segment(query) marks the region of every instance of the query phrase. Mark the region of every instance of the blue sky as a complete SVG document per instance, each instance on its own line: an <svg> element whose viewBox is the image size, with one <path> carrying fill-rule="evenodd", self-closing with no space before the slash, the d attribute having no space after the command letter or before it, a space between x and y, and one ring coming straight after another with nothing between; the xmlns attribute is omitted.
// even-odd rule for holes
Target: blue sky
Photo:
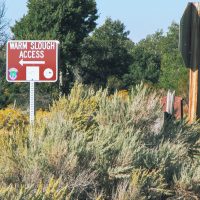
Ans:
<svg viewBox="0 0 200 200"><path fill-rule="evenodd" d="M149 34L151 34L158 30L162 29L166 32L169 25L174 21L179 23L181 17L187 4L190 1L184 0L166 0L168 1L160 0L145 0L141 1L137 0L96 0L99 16L100 16L97 22L99 26L105 21L106 17L110 17L114 20L118 19L122 21L125 25L127 30L131 32L129 36L134 42L138 42L140 40L144 38ZM27 11L26 4L27 0L5 0L7 10L6 14L6 18L9 20L11 25L15 24L15 20L19 20Z"/></svg>

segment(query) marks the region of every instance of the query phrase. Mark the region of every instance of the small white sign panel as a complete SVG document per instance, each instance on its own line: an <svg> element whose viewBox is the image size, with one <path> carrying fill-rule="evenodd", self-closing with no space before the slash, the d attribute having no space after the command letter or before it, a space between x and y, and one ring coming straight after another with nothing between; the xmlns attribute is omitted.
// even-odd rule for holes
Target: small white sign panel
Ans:
<svg viewBox="0 0 200 200"><path fill-rule="evenodd" d="M39 81L39 67L33 66L29 67L26 67L26 81Z"/></svg>

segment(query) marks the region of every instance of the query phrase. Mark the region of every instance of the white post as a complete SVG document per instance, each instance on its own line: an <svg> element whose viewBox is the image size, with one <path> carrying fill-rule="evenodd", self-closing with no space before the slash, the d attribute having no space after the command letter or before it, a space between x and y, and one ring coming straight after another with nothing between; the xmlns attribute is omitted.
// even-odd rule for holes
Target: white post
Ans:
<svg viewBox="0 0 200 200"><path fill-rule="evenodd" d="M172 115L174 111L174 105L175 95L175 91L172 92L172 93L169 91L168 90L167 96L166 111L168 113Z"/></svg>
<svg viewBox="0 0 200 200"><path fill-rule="evenodd" d="M35 101L34 97L35 99L34 95L35 97L35 87L34 82L30 82L30 124L33 125L34 125L35 111L35 104L34 99Z"/></svg>

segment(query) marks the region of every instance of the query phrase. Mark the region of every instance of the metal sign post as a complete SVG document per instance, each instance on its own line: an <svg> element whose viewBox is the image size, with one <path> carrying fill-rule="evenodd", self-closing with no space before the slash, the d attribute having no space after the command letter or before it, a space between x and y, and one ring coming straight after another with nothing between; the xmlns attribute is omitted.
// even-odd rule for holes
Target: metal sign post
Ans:
<svg viewBox="0 0 200 200"><path fill-rule="evenodd" d="M34 82L30 82L30 124L33 125L34 125L35 113L35 83Z"/></svg>
<svg viewBox="0 0 200 200"><path fill-rule="evenodd" d="M188 5L181 19L180 28L180 43L179 41L180 49L185 64L189 69L189 123L193 123L194 122L198 119L200 118L200 87L199 78L200 72L199 74L200 60L200 3L188 3Z"/></svg>

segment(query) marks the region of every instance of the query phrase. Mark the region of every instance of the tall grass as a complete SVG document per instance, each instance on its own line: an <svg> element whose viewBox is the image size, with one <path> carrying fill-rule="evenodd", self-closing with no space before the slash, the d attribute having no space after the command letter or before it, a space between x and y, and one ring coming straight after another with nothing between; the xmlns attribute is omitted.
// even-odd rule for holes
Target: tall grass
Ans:
<svg viewBox="0 0 200 200"><path fill-rule="evenodd" d="M37 122L34 127L25 126L21 124L13 126L13 128L8 130L1 129L0 140L0 199L62 199L81 200L90 199L109 200L160 199L200 199L200 168L199 149L200 127L198 123L190 126L183 122L170 121L164 124L160 103L160 96L157 92L141 84L132 90L129 95L121 95L117 92L109 97L107 90L95 91L91 88L76 84L68 97L64 97L54 103L49 112L38 115Z"/></svg>

